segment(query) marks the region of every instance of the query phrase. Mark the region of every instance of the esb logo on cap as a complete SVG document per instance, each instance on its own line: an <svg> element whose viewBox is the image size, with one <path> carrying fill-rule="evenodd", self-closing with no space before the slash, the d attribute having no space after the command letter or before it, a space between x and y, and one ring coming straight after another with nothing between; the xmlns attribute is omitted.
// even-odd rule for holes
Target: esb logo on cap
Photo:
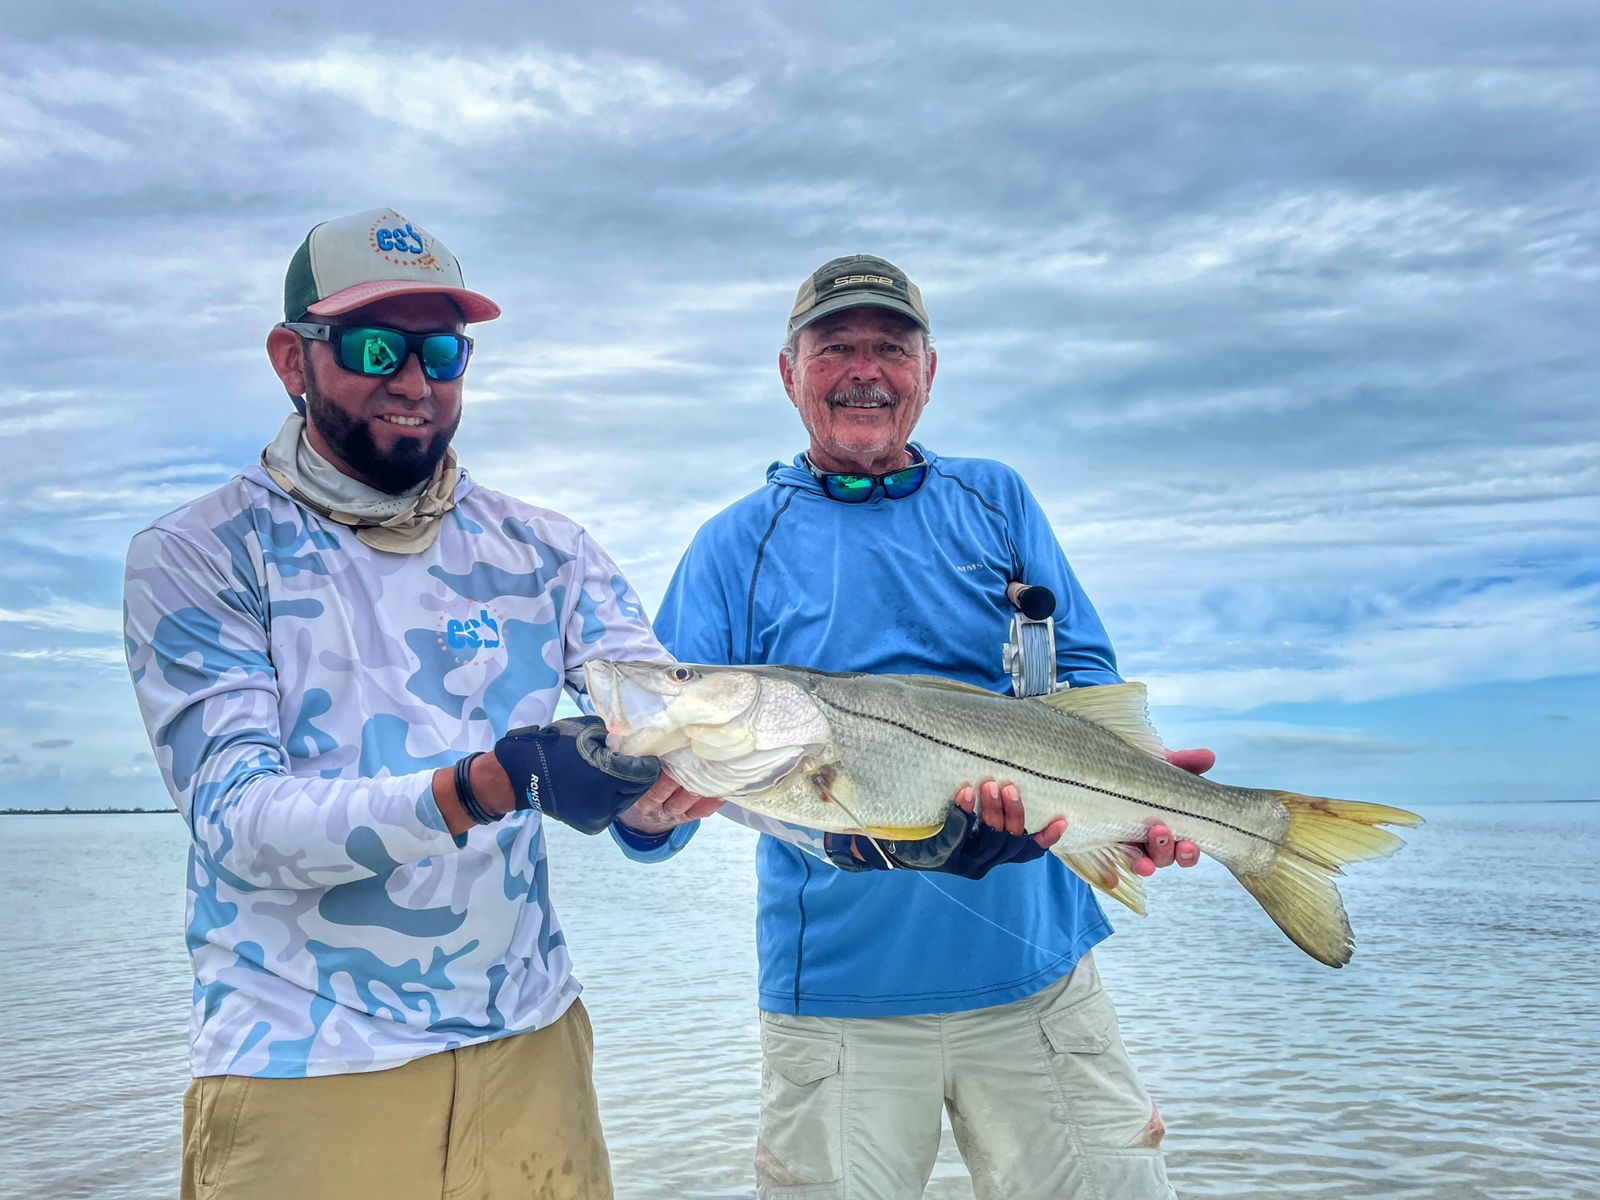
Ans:
<svg viewBox="0 0 1600 1200"><path fill-rule="evenodd" d="M391 254L408 255L420 265L437 265L437 259L428 252L428 241L409 221L403 226L389 226L379 222L370 231L374 248L388 258ZM398 214L393 214L396 221L400 219Z"/></svg>

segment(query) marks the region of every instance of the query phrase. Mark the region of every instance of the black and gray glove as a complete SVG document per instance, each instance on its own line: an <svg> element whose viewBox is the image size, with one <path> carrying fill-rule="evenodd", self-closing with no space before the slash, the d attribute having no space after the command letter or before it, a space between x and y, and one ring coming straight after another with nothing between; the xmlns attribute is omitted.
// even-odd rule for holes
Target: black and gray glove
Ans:
<svg viewBox="0 0 1600 1200"><path fill-rule="evenodd" d="M660 759L619 754L606 747L604 722L596 716L566 718L542 727L532 726L511 730L495 744L494 755L510 779L518 809L536 809L589 835L602 832L656 782L660 775Z"/></svg>
<svg viewBox="0 0 1600 1200"><path fill-rule="evenodd" d="M1042 857L1046 852L1029 834L1015 835L991 828L976 815L953 806L942 830L928 839L909 841L870 839L864 835L824 834L824 848L833 865L847 871L887 870L893 867L949 873L976 880L1003 863L1024 862Z"/></svg>

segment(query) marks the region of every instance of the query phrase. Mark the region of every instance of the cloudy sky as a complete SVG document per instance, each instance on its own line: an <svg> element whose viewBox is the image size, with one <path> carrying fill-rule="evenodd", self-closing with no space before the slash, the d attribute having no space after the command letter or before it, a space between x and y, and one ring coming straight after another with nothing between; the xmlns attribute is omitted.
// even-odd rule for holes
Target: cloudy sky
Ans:
<svg viewBox="0 0 1600 1200"><path fill-rule="evenodd" d="M0 82L0 201L9 251L0 261L8 366L1 381L0 806L159 805L164 801L121 658L121 558L135 529L253 461L287 410L262 350L290 253L317 220L390 204L443 239L507 315L480 328L459 449L477 478L585 522L654 605L693 529L804 444L774 365L798 282L825 258L860 250L891 257L924 288L941 367L919 437L940 452L1006 458L1028 478L1112 633L1128 676L1147 680L1169 743L1216 746L1219 778L1396 802L1593 798L1600 692L1600 12L1589 0L1351 0L1336 7L1259 2L1006 5L980 17L975 6L668 4L641 7L391 3L356 8L4 0L7 60Z"/></svg>

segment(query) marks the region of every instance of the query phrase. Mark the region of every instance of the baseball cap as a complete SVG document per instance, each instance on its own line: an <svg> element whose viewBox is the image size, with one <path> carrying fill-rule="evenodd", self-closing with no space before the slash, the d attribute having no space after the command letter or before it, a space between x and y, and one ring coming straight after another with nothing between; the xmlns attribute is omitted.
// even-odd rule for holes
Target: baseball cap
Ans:
<svg viewBox="0 0 1600 1200"><path fill-rule="evenodd" d="M327 221L313 227L291 259L285 280L285 319L292 322L308 316L332 317L390 296L437 292L454 300L468 322L492 320L501 314L499 306L484 296L466 289L458 261L440 241L390 207Z"/></svg>
<svg viewBox="0 0 1600 1200"><path fill-rule="evenodd" d="M872 255L858 254L832 259L801 284L788 324L789 336L822 317L845 309L857 307L882 307L909 317L926 332L930 327L919 288L897 267L886 260Z"/></svg>

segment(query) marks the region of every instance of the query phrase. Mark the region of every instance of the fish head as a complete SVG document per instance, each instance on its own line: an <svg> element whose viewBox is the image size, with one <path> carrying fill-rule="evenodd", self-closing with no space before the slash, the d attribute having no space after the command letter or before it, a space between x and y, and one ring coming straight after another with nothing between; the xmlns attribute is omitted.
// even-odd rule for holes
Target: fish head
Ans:
<svg viewBox="0 0 1600 1200"><path fill-rule="evenodd" d="M757 677L740 670L722 671L688 664L628 661L596 661L585 664L586 689L597 714L606 722L611 748L627 754L656 756L691 745L697 736L737 736L751 727L746 719L754 710L760 689Z"/></svg>
<svg viewBox="0 0 1600 1200"><path fill-rule="evenodd" d="M652 662L594 661L585 664L586 688L597 713L606 722L609 747L622 753L660 757L680 784L704 796L722 797L750 795L773 786L806 760L824 755L831 739L827 721L816 701L796 682L763 674L759 668Z"/></svg>

